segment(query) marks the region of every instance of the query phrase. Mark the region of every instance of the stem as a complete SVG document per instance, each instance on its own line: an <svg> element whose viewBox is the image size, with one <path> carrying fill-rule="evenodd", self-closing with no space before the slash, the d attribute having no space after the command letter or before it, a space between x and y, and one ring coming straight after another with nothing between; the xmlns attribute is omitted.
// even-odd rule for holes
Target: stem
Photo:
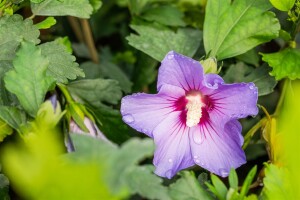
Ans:
<svg viewBox="0 0 300 200"><path fill-rule="evenodd" d="M295 26L293 29L292 33L291 38L295 38L293 39L294 41L299 28L299 24L300 20L299 22L298 20L297 25L295 23L294 27Z"/></svg>
<svg viewBox="0 0 300 200"><path fill-rule="evenodd" d="M299 15L297 20L293 25L291 33L291 39L292 37L294 41L296 36L296 35L298 31L300 23L300 18Z"/></svg>
<svg viewBox="0 0 300 200"><path fill-rule="evenodd" d="M80 24L77 18L70 16L67 17L72 29L73 29L74 32L76 37L77 38L79 42L83 43L84 41L83 35L80 28Z"/></svg>
<svg viewBox="0 0 300 200"><path fill-rule="evenodd" d="M28 19L32 19L36 16L33 14L29 17L28 18Z"/></svg>
<svg viewBox="0 0 300 200"><path fill-rule="evenodd" d="M286 92L289 81L286 79L284 81L283 79L283 84L282 89L279 100L278 101L275 111L273 115L276 116L278 115L281 109L283 102Z"/></svg>
<svg viewBox="0 0 300 200"><path fill-rule="evenodd" d="M261 108L262 109L269 121L270 119L271 121L271 117L267 110L264 106L260 105L258 105L260 109Z"/></svg>
<svg viewBox="0 0 300 200"><path fill-rule="evenodd" d="M74 102L74 101L70 94L65 85L61 84L58 83L57 85L65 97L67 102L70 103Z"/></svg>
<svg viewBox="0 0 300 200"><path fill-rule="evenodd" d="M244 141L245 141L242 147L245 150L250 142L251 139L258 130L260 128L261 128L266 121L266 118L264 118L262 119L251 128L244 137Z"/></svg>
<svg viewBox="0 0 300 200"><path fill-rule="evenodd" d="M90 54L91 54L91 58L94 63L99 63L98 53L97 52L93 38L92 33L90 26L90 25L87 19L80 19L80 20L82 27L84 35L84 38L89 50Z"/></svg>

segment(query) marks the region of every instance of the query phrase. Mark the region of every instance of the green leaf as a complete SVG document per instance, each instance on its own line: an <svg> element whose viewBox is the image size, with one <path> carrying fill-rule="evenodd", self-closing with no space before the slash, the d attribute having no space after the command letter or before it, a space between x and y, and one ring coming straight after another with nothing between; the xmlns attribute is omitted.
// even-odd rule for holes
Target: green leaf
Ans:
<svg viewBox="0 0 300 200"><path fill-rule="evenodd" d="M147 8L150 3L157 1L160 1L158 0L138 0L140 1L132 0L128 0L128 6L130 10L131 14L139 15L141 13Z"/></svg>
<svg viewBox="0 0 300 200"><path fill-rule="evenodd" d="M127 125L123 122L122 117L120 111L116 109L106 108L107 109L99 108L91 108L94 113L97 121L99 125L99 129L106 135L108 139L117 143L120 144L124 142L132 137L132 133L130 133Z"/></svg>
<svg viewBox="0 0 300 200"><path fill-rule="evenodd" d="M273 77L269 75L270 69L270 68L264 65L260 66L256 68L253 68L241 62L240 62L235 65L231 65L223 77L225 81L226 82L230 83L241 82L253 82L258 88L258 95L261 96L266 95L272 93L274 89L277 84L277 82Z"/></svg>
<svg viewBox="0 0 300 200"><path fill-rule="evenodd" d="M79 76L84 77L84 74L82 70L78 67L78 63L75 62L76 58L68 52L66 47L63 45L58 43L58 42L52 41L54 42L48 42L41 45L40 46L42 55L46 57L49 61L49 65L47 71L47 75L51 76L59 83L67 83L69 78L69 80L73 80L77 78Z"/></svg>
<svg viewBox="0 0 300 200"><path fill-rule="evenodd" d="M289 11L293 6L295 2L295 0L270 0L270 1L274 7L278 9L278 10L285 11Z"/></svg>
<svg viewBox="0 0 300 200"><path fill-rule="evenodd" d="M19 129L20 125L26 121L26 116L24 112L15 107L4 106L0 106L0 118L5 121L8 125L15 129Z"/></svg>
<svg viewBox="0 0 300 200"><path fill-rule="evenodd" d="M155 168L151 165L146 166L136 167L131 168L130 172L128 172L126 176L126 180L127 184L130 189L131 193L134 194L138 193L139 194L143 197L147 199L159 199L170 200L167 187L162 186L162 179L157 176L153 173L153 168Z"/></svg>
<svg viewBox="0 0 300 200"><path fill-rule="evenodd" d="M198 179L197 177L198 181L202 187L205 187L205 184L208 180L208 174L205 172L201 172L203 173L199 174Z"/></svg>
<svg viewBox="0 0 300 200"><path fill-rule="evenodd" d="M276 115L277 125L276 137L271 148L273 149L276 160L274 160L272 164L266 164L265 173L263 194L264 194L265 199L300 199L299 180L300 180L299 167L300 159L299 154L300 150L299 139L299 131L300 127L299 118L300 109L299 105L300 93L300 84L299 80L293 81L285 80L283 85L284 101L280 110L279 115Z"/></svg>
<svg viewBox="0 0 300 200"><path fill-rule="evenodd" d="M66 37L59 37L54 40L56 42L60 44L65 46L67 53L68 51L71 55L73 52L72 45L70 40L69 40L68 36L64 36Z"/></svg>
<svg viewBox="0 0 300 200"><path fill-rule="evenodd" d="M181 174L181 178L179 179L174 183L170 185L170 197L175 200L199 200L203 199L207 200L212 199L208 193L202 188L195 177L193 172L185 171L184 171L179 174Z"/></svg>
<svg viewBox="0 0 300 200"><path fill-rule="evenodd" d="M214 186L216 193L217 191L216 196L217 196L219 200L225 200L226 198L227 191L227 187L225 185L216 175L212 174L211 177L212 182Z"/></svg>
<svg viewBox="0 0 300 200"><path fill-rule="evenodd" d="M279 35L280 25L274 13L267 11L272 7L267 0L240 0L236 1L224 0L208 0L206 11L204 26L204 44L206 53L212 57L216 57L220 60L238 55L244 53L258 45L269 41Z"/></svg>
<svg viewBox="0 0 300 200"><path fill-rule="evenodd" d="M241 61L245 62L245 63L253 65L257 67L259 66L260 58L257 51L254 49L252 49L248 51L247 52L237 56L236 58Z"/></svg>
<svg viewBox="0 0 300 200"><path fill-rule="evenodd" d="M76 56L83 58L89 59L90 60L91 58L91 54L90 56L89 50L86 44L84 43L78 43L72 42L72 50L73 48L75 55L76 53ZM101 59L100 57L100 61L101 63ZM99 53L102 54L102 52Z"/></svg>
<svg viewBox="0 0 300 200"><path fill-rule="evenodd" d="M240 192L240 198L243 199L246 195L248 192L250 186L256 174L257 170L257 166L254 166L250 171L247 176L246 179L245 179Z"/></svg>
<svg viewBox="0 0 300 200"><path fill-rule="evenodd" d="M118 153L118 154L113 155L110 164L114 169L113 176L109 177L109 181L114 188L116 189L121 186L122 182L120 184L120 177L121 177L126 174L131 167L136 165L147 157L152 156L154 151L154 145L152 140L150 139L146 139L140 140L142 139L133 138L133 139L126 141L121 147ZM126 184L130 181L125 180L123 184L128 185Z"/></svg>
<svg viewBox="0 0 300 200"><path fill-rule="evenodd" d="M158 62L151 57L146 54L145 54L142 52L141 51L138 55L137 63L136 64L133 73L133 82L134 82L133 86L133 90L136 91L142 91L145 87L154 82L157 76L157 68L156 70L157 64Z"/></svg>
<svg viewBox="0 0 300 200"><path fill-rule="evenodd" d="M183 17L184 17L183 13L175 7L169 5L165 5L163 6L154 7L149 9L148 9L143 13L142 18L143 18L149 21L154 21L164 25L171 26L185 26L185 22L183 21Z"/></svg>
<svg viewBox="0 0 300 200"><path fill-rule="evenodd" d="M93 13L95 13L99 10L102 5L102 1L100 0L89 0L90 3L93 8Z"/></svg>
<svg viewBox="0 0 300 200"><path fill-rule="evenodd" d="M92 79L101 78L107 78L114 79L118 81L120 86L125 93L130 93L131 91L132 83L129 79L128 77L122 69L111 61L110 56L111 56L110 52L104 51L103 51L99 54L103 55L100 58L100 64L96 64L92 62L89 61L81 64L80 66L83 70L86 75L86 78Z"/></svg>
<svg viewBox="0 0 300 200"><path fill-rule="evenodd" d="M4 80L6 88L12 93L16 95L21 104L26 111L33 117L35 116L37 112L39 107L43 101L46 93L50 87L54 82L53 78L46 76L46 71L49 64L48 60L41 53L41 49L30 42L22 42L20 48L16 54L16 57L13 61L14 69L6 73Z"/></svg>
<svg viewBox="0 0 300 200"><path fill-rule="evenodd" d="M7 177L3 174L0 174L0 199L5 200L10 200L9 191L9 181Z"/></svg>
<svg viewBox="0 0 300 200"><path fill-rule="evenodd" d="M137 164L141 161L153 154L154 148L153 141L150 139L142 139L132 138L126 142L119 148L113 145L102 140L96 140L90 137L84 135L80 135L72 134L71 137L73 141L76 151L73 155L74 159L80 155L80 157L85 157L93 159L99 164L104 165L106 170L105 179L110 186L110 190L117 194L120 191L129 184L135 184L133 180L127 180L133 177L129 174L133 173L132 169L137 169ZM130 193L135 193L137 190L141 191L141 188L136 188ZM155 180L156 184L159 181ZM149 183L149 185L155 186L154 185ZM151 180L154 180L152 176Z"/></svg>
<svg viewBox="0 0 300 200"><path fill-rule="evenodd" d="M70 121L72 117L72 120L78 125L81 130L88 133L89 132L90 132L88 128L86 126L84 122L84 120L86 116L87 111L85 107L81 104L72 102L67 105L66 106L65 111L66 109L66 115L68 120Z"/></svg>
<svg viewBox="0 0 300 200"><path fill-rule="evenodd" d="M279 37L281 38L286 42L290 42L292 39L290 33L289 33L286 31L282 29L281 29L279 33Z"/></svg>
<svg viewBox="0 0 300 200"><path fill-rule="evenodd" d="M254 194L250 194L250 195L244 198L244 200L258 200L258 197Z"/></svg>
<svg viewBox="0 0 300 200"><path fill-rule="evenodd" d="M2 142L6 136L11 135L13 133L13 129L4 121L1 119L0 120L0 142Z"/></svg>
<svg viewBox="0 0 300 200"><path fill-rule="evenodd" d="M184 55L191 57L195 54L199 46L202 39L202 32L198 30L189 28L180 28L175 32L163 26L145 26L131 25L131 28L136 31L140 35L132 34L126 38L129 42L129 44L138 49L149 55L158 61L161 61L169 51L173 50Z"/></svg>
<svg viewBox="0 0 300 200"><path fill-rule="evenodd" d="M246 76L244 80L246 82L251 82L255 83L256 87L258 87L258 95L261 96L269 94L273 92L276 85L277 85L277 81L272 77L269 74L270 68L264 65L254 69L251 73Z"/></svg>
<svg viewBox="0 0 300 200"><path fill-rule="evenodd" d="M83 80L75 81L67 85L67 87L71 94L77 101L90 105L94 107L109 107L105 105L105 103L116 104L117 104L122 97L122 93L117 81L113 80L105 79L87 79Z"/></svg>
<svg viewBox="0 0 300 200"><path fill-rule="evenodd" d="M104 61L100 63L102 71L103 72L103 76L107 77L111 79L114 79L118 81L120 86L125 93L127 93L131 92L132 83L126 75L118 66L111 62L105 61Z"/></svg>
<svg viewBox="0 0 300 200"><path fill-rule="evenodd" d="M48 126L44 129L44 121L34 121L34 125L39 128L33 131L25 143L19 143L5 146L2 152L1 159L3 159L3 167L9 179L19 195L26 199L43 199L47 200L62 199L94 199L115 200L126 199L128 192L118 193L112 193L106 180L104 179L107 172L113 173L113 167L110 169L105 168L106 162L106 157L96 163L94 159L88 159L79 156L78 152L64 155L61 149L63 145L60 138L53 137L59 133L60 137L62 133L50 130ZM52 114L52 117L57 119L61 116L53 116L53 109L50 103L49 111L47 108L42 114L49 116ZM102 153L107 154L110 149L103 149ZM76 159L69 159L74 153ZM104 146L101 142L99 146ZM86 163L81 161L85 159Z"/></svg>
<svg viewBox="0 0 300 200"><path fill-rule="evenodd" d="M232 188L236 190L238 190L238 177L236 172L234 168L232 168L229 175L229 182L230 188Z"/></svg>
<svg viewBox="0 0 300 200"><path fill-rule="evenodd" d="M11 105L15 106L19 104L17 99L16 96L6 90L4 82L3 78L6 73L7 72L12 69L13 69L13 66L12 61L0 61L0 105L5 105L9 106Z"/></svg>
<svg viewBox="0 0 300 200"><path fill-rule="evenodd" d="M34 25L39 29L48 29L52 27L52 26L56 24L56 21L54 17L47 17L46 19L41 22L40 22L37 24Z"/></svg>
<svg viewBox="0 0 300 200"><path fill-rule="evenodd" d="M236 190L232 188L229 188L228 192L226 196L226 200L242 200L239 198L239 194L237 188Z"/></svg>
<svg viewBox="0 0 300 200"><path fill-rule="evenodd" d="M75 148L75 152L71 154L70 155L71 158L79 157L85 160L95 159L99 161L99 159L104 157L107 156L107 159L111 159L114 153L115 155L118 150L118 146L114 145L113 143L109 143L103 140L96 139L87 135L86 135L71 133L71 138L73 142ZM105 163L107 164L106 160Z"/></svg>
<svg viewBox="0 0 300 200"><path fill-rule="evenodd" d="M15 53L21 41L24 40L32 42L36 44L40 41L38 38L40 33L37 27L33 25L33 23L31 19L27 19L23 20L23 17L17 14L10 16L4 16L0 18L0 61L3 60L11 60L15 57Z"/></svg>
<svg viewBox="0 0 300 200"><path fill-rule="evenodd" d="M263 179L264 185L263 193L267 198L265 199L294 199L292 193L293 195L289 182L290 172L285 168L278 167L272 164L268 164L265 170L265 176L264 181Z"/></svg>
<svg viewBox="0 0 300 200"><path fill-rule="evenodd" d="M274 68L273 69L273 70L270 74L274 76L278 80L279 80L286 77L293 80L299 78L300 78L300 51L297 49L287 48L279 52L274 53L266 54L261 53L262 57L262 60L268 63L270 67Z"/></svg>
<svg viewBox="0 0 300 200"><path fill-rule="evenodd" d="M93 8L90 4L88 0L44 0L43 2L39 3L31 3L31 9L34 15L49 16L64 16L68 15L77 17L82 18L89 18L93 11Z"/></svg>

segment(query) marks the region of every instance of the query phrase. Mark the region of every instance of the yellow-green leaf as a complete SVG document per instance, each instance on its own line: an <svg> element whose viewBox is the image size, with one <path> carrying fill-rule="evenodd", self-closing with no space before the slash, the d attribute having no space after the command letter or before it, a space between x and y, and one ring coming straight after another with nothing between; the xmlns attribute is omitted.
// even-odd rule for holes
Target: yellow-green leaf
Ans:
<svg viewBox="0 0 300 200"><path fill-rule="evenodd" d="M5 137L13 133L13 129L4 121L0 119L0 142L2 142Z"/></svg>
<svg viewBox="0 0 300 200"><path fill-rule="evenodd" d="M293 6L295 2L295 0L270 0L270 1L274 7L278 9L279 10L283 11L287 11L291 9Z"/></svg>
<svg viewBox="0 0 300 200"><path fill-rule="evenodd" d="M300 78L300 50L291 48L287 48L279 52L267 54L261 53L262 57L262 60L268 63L273 69L273 70L270 74L274 76L278 80L287 77L293 80L297 78Z"/></svg>
<svg viewBox="0 0 300 200"><path fill-rule="evenodd" d="M39 29L46 29L50 28L57 23L56 22L56 21L54 17L47 17L46 19L42 21L37 24L34 25Z"/></svg>

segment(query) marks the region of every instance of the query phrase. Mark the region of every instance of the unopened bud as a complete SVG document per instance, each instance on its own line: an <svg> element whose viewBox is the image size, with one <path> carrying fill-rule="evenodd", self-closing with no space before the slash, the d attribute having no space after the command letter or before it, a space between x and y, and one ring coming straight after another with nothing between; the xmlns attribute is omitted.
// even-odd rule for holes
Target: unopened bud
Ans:
<svg viewBox="0 0 300 200"><path fill-rule="evenodd" d="M212 57L209 58L205 60L201 60L200 62L203 67L204 71L205 74L210 73L218 73L217 66L217 62L216 58Z"/></svg>

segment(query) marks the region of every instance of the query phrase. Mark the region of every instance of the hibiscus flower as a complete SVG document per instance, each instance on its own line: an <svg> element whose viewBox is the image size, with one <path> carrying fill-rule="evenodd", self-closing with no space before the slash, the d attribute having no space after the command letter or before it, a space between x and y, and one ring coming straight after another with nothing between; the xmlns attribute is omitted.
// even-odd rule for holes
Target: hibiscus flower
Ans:
<svg viewBox="0 0 300 200"><path fill-rule="evenodd" d="M241 134L242 127L238 119L257 114L258 110L257 105L258 93L257 89L253 83L245 83L225 84L222 78L216 74L204 74L202 66L199 62L172 51L165 56L159 69L157 86L158 94L151 94L139 93L127 96L122 99L121 110L123 121L136 130L145 134L154 139L156 147L153 163L156 167L155 173L160 176L164 177L171 178L179 171L192 166L196 164L209 171L223 177L228 176L230 169L239 167L246 162L245 154L241 147L243 143L243 138Z"/></svg>

